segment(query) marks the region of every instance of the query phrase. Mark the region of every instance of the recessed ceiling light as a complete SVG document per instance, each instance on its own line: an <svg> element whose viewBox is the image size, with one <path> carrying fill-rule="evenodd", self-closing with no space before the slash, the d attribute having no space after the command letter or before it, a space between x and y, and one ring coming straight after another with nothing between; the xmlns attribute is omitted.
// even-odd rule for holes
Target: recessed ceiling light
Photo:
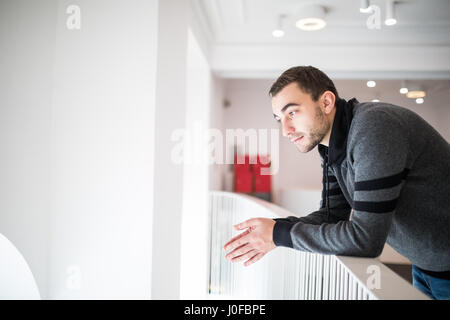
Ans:
<svg viewBox="0 0 450 320"><path fill-rule="evenodd" d="M372 102L380 102L380 100L378 99L373 99Z"/></svg>
<svg viewBox="0 0 450 320"><path fill-rule="evenodd" d="M423 104L424 103L424 99L422 98L418 98L415 100L417 104Z"/></svg>
<svg viewBox="0 0 450 320"><path fill-rule="evenodd" d="M302 30L307 31L316 31L322 29L326 26L326 21L324 20L325 14L325 8L319 5L309 5L307 6L303 6L300 10L297 16L296 27Z"/></svg>
<svg viewBox="0 0 450 320"><path fill-rule="evenodd" d="M404 87L400 88L399 92L402 94L404 94L408 93L408 88Z"/></svg>
<svg viewBox="0 0 450 320"><path fill-rule="evenodd" d="M376 82L372 80L368 80L366 84L368 88L369 87L372 88L376 86Z"/></svg>

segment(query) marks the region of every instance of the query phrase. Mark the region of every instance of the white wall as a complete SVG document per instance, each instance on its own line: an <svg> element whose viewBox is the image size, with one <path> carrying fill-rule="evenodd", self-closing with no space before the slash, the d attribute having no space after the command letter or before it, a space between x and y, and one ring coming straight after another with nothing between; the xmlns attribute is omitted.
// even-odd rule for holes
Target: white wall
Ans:
<svg viewBox="0 0 450 320"><path fill-rule="evenodd" d="M2 152L0 167L1 176L0 231L11 239L27 259L36 278L43 298L58 299L95 299L100 298L175 299L180 298L183 190L192 187L189 182L198 177L187 174L188 181L184 182L184 167L171 160L174 143L171 139L173 131L184 127L200 112L206 127L211 118L208 112L196 109L198 100L207 108L210 100L210 68L202 64L202 75L194 68L187 79L188 27L191 22L198 45L195 50L200 51L208 58L207 43L192 19L189 0L76 1L81 11L81 30L69 30L66 23L71 14L65 11L73 3L67 0L30 1L1 1L1 48L0 145ZM187 114L187 80L196 88L190 98L191 114ZM208 165L201 168L204 175L201 188L206 194L208 183ZM200 76L203 83L194 83Z"/></svg>
<svg viewBox="0 0 450 320"><path fill-rule="evenodd" d="M75 2L81 8L81 30L69 30L66 26L67 15L66 10L72 1L14 1L0 2L0 42L1 50L0 95L0 145L2 152L0 167L0 229L20 250L28 262L39 286L42 298L58 299L123 298L151 298L151 266L152 238L154 121L155 97L158 1L154 0L111 1L107 0L92 1L82 0Z"/></svg>
<svg viewBox="0 0 450 320"><path fill-rule="evenodd" d="M74 2L69 0L57 2L56 47L54 62L54 91L51 116L51 139L52 146L50 180L51 187L50 200L50 277L49 298L68 299L149 298L151 285L151 248L153 172L153 152L157 34L158 1L135 0L131 1L77 1L81 11L81 30L70 30L66 29L66 8Z"/></svg>
<svg viewBox="0 0 450 320"><path fill-rule="evenodd" d="M43 0L38 3L24 0L0 1L0 173L0 232L12 241L26 259L35 277L42 296L47 296L47 270L49 223L49 193L50 121L53 53L55 38L56 10L56 2L52 0Z"/></svg>
<svg viewBox="0 0 450 320"><path fill-rule="evenodd" d="M223 133L225 132L224 127L224 115L225 109L224 104L225 92L225 88L226 80L220 78L213 74L211 74L211 85L210 116L210 128L219 130ZM218 163L213 163L210 165L209 176L210 177L209 188L211 190L226 190L226 175L230 168L228 166ZM225 147L223 145L222 152L225 152Z"/></svg>
<svg viewBox="0 0 450 320"><path fill-rule="evenodd" d="M185 127L187 99L187 61L189 10L188 0L165 0L159 2L158 23L158 62L156 96L155 149L154 202L153 211L154 217L152 235L153 244L152 249L152 299L178 299L180 295L181 251L181 229L183 190L183 166L174 162L171 157L173 148L175 144L172 140L172 133L176 130Z"/></svg>

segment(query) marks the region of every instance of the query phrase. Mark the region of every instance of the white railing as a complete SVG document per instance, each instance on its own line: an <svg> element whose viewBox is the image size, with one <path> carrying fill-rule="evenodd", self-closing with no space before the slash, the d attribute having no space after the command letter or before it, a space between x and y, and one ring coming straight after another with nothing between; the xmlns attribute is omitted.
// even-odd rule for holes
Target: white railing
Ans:
<svg viewBox="0 0 450 320"><path fill-rule="evenodd" d="M378 259L336 256L304 252L282 247L279 247L265 255L262 259L248 267L244 267L242 263L232 263L226 260L223 245L230 239L239 233L233 229L233 225L248 219L256 217L276 218L295 215L288 211L271 203L252 197L240 194L225 192L211 192L209 202L210 226L209 285L208 292L211 299L252 299L351 300L406 299L428 299L425 295L384 265Z"/></svg>

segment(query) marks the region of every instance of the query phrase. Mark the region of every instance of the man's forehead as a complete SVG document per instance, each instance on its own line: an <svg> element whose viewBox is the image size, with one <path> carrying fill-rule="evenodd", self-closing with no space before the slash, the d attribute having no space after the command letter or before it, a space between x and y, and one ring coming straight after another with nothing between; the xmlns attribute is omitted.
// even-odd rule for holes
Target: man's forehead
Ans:
<svg viewBox="0 0 450 320"><path fill-rule="evenodd" d="M282 109L289 105L299 104L302 99L302 93L300 90L296 90L293 88L289 88L285 87L285 88L272 98L272 108L273 112L277 114L282 112L283 110ZM283 90L287 88L289 90Z"/></svg>

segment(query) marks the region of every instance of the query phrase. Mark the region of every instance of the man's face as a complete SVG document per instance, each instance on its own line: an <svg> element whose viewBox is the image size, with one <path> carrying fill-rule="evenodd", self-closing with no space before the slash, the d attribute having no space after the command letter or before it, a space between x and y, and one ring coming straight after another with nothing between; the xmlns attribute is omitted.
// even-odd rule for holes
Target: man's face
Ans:
<svg viewBox="0 0 450 320"><path fill-rule="evenodd" d="M321 105L323 101L323 95L315 102L312 100L311 95L304 92L298 87L297 83L293 82L285 87L272 98L272 109L275 119L281 123L283 136L289 138L296 146L300 152L305 153L310 151L322 141L329 131L331 124Z"/></svg>

